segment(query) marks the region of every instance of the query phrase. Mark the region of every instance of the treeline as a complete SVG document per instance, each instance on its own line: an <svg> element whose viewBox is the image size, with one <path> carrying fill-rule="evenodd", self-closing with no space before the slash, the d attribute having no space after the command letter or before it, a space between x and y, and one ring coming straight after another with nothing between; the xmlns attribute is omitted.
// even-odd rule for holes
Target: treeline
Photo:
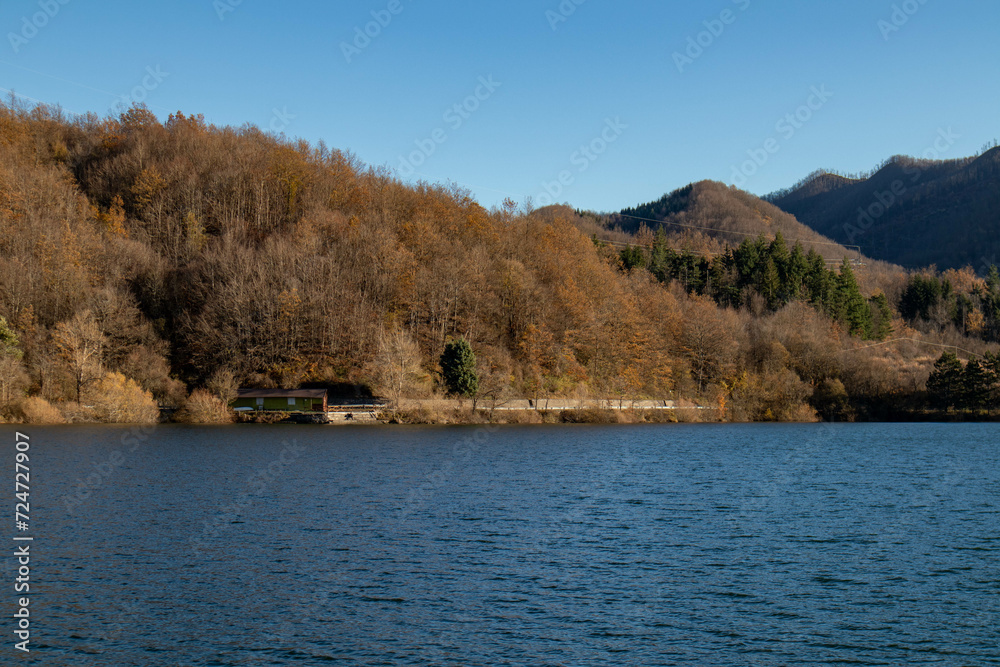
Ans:
<svg viewBox="0 0 1000 667"><path fill-rule="evenodd" d="M1000 342L1000 273L994 264L989 269L986 279L979 279L969 267L960 271L950 270L942 275L927 273L913 275L909 280L900 298L899 309L901 315L925 328L943 328L950 325L957 327L966 334L992 342Z"/></svg>
<svg viewBox="0 0 1000 667"><path fill-rule="evenodd" d="M733 245L763 233L771 237L780 232L789 241L802 243L806 250L816 249L836 257L842 257L850 253L847 249L822 236L776 206L734 187L711 181L701 181L678 189L653 202L625 209L604 219L605 227L637 235L646 227L654 229L661 227L669 234L686 233L704 233Z"/></svg>
<svg viewBox="0 0 1000 667"><path fill-rule="evenodd" d="M1000 357L988 351L983 359L973 357L964 364L955 353L950 351L942 354L936 363L927 383L927 389L931 403L937 408L944 410L954 409L972 411L988 411L1000 404Z"/></svg>
<svg viewBox="0 0 1000 667"><path fill-rule="evenodd" d="M761 298L769 311L776 311L793 301L806 301L845 326L850 334L866 340L884 340L891 333L893 312L884 293L880 292L868 298L862 295L849 260L844 259L838 272L828 269L826 259L813 248L806 253L799 242L789 249L780 230L770 242L761 235L712 258L696 255L688 251L675 252L661 227L648 251L637 245L620 250L621 261L627 271L641 266L662 282L679 281L688 292L712 297L719 306L735 308L752 306L755 298Z"/></svg>
<svg viewBox="0 0 1000 667"><path fill-rule="evenodd" d="M229 419L225 406L237 386L282 387L315 386L391 399L462 394L494 403L515 397L648 398L696 401L719 409L701 412L732 420L856 418L893 414L922 392L933 360L917 344L868 345L863 339L884 337L889 317L869 300L871 267L863 274L820 266L808 243L790 248L772 232L796 231L798 223L748 194L713 184L695 184L675 221L708 221L755 237L731 251L720 240L699 236L719 257L686 256L650 239L641 259L596 246L580 228L598 224L560 206L534 211L512 203L487 211L459 188L425 184L406 186L384 170L366 167L348 153L265 134L255 127L214 128L200 117L175 113L162 122L141 105L111 117L67 117L57 109L11 104L0 108L0 419L37 421L140 421L154 419L157 405L178 408L180 418L197 422ZM947 344L953 329L918 334L899 318L890 323L901 334ZM981 340L963 338L963 347L985 354ZM906 276L899 276L900 288L884 289L893 305Z"/></svg>
<svg viewBox="0 0 1000 667"><path fill-rule="evenodd" d="M850 181L829 175L818 176L789 191L777 192L768 199L815 230L841 243L861 245L866 255L915 269L933 264L946 269L971 265L983 275L989 264L999 262L1000 244L995 233L1000 193L1000 149L986 146L986 151L975 157L951 160L928 160L895 156L867 179Z"/></svg>
<svg viewBox="0 0 1000 667"><path fill-rule="evenodd" d="M479 394L494 397L549 394L663 396L684 386L687 366L675 343L679 309L673 296L655 284L632 281L618 274L575 227L572 212L530 214L512 203L488 212L461 189L431 185L405 186L384 170L366 168L347 153L267 135L255 128L216 128L199 117L173 113L163 124L140 105L114 117L70 117L48 107L25 108L12 103L0 109L0 310L16 339L3 380L6 402L0 409L8 419L32 418L25 397L56 404L68 419L88 419L104 377L113 372L138 386L154 404L182 407L196 389L200 404L225 401L236 385L292 387L310 383L348 392L424 396L447 391L438 360L449 341L464 337L475 348Z"/></svg>

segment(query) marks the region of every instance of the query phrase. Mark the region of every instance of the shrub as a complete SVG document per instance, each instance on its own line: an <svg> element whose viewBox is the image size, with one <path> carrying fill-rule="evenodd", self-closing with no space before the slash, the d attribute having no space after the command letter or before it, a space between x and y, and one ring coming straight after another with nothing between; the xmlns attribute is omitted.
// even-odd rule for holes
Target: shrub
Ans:
<svg viewBox="0 0 1000 667"><path fill-rule="evenodd" d="M618 424L624 421L619 411L598 409L581 409L579 410L567 410L561 411L560 416L561 420L565 423L576 424Z"/></svg>
<svg viewBox="0 0 1000 667"><path fill-rule="evenodd" d="M216 396L206 389L196 389L191 394L183 406L174 417L175 422L194 424L222 424L234 422L233 412Z"/></svg>
<svg viewBox="0 0 1000 667"><path fill-rule="evenodd" d="M96 418L104 423L140 423L145 424L156 423L159 418L159 409L150 392L144 390L134 381L119 373L107 373L99 382L91 396Z"/></svg>
<svg viewBox="0 0 1000 667"><path fill-rule="evenodd" d="M827 379L822 381L815 390L810 402L823 418L829 421L849 421L851 417L849 395L840 379Z"/></svg>
<svg viewBox="0 0 1000 667"><path fill-rule="evenodd" d="M41 397L31 397L23 401L20 405L20 411L25 422L29 424L61 424L66 423L66 420L61 412L57 408Z"/></svg>
<svg viewBox="0 0 1000 667"><path fill-rule="evenodd" d="M703 421L704 413L709 411L700 410L698 406L688 401L682 400L678 402L677 408L673 412L678 423L700 423Z"/></svg>
<svg viewBox="0 0 1000 667"><path fill-rule="evenodd" d="M147 346L140 346L130 352L124 362L118 370L128 377L133 379L144 389L150 392L160 404L177 407L183 404L187 394L184 383L171 377L169 364L165 357Z"/></svg>

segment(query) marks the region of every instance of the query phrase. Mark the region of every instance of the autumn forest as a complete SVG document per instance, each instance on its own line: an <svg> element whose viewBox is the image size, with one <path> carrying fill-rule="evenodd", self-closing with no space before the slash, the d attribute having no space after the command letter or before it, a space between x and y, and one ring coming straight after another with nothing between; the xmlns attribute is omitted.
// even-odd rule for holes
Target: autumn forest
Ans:
<svg viewBox="0 0 1000 667"><path fill-rule="evenodd" d="M1000 275L964 269L910 271L862 256L819 235L770 203L719 183L699 182L647 205L608 215L514 202L488 211L457 185L405 184L387 169L367 166L347 152L264 133L256 127L214 127L198 116L176 113L163 122L141 105L108 117L67 115L55 108L9 102L0 107L0 420L19 422L154 422L167 407L179 421L211 422L231 419L227 406L237 387L324 387L344 397L429 398L461 395L483 405L518 398L662 399L704 408L714 421L987 417L1000 389ZM472 366L461 386L448 377L457 357Z"/></svg>

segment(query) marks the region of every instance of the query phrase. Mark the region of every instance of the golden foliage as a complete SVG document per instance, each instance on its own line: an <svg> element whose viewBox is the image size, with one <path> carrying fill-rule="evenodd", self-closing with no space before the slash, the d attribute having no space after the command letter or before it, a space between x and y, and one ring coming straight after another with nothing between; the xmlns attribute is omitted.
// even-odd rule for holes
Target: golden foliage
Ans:
<svg viewBox="0 0 1000 667"><path fill-rule="evenodd" d="M234 422L234 412L216 396L204 389L195 389L183 406L174 416L174 420L180 423L197 424L222 424Z"/></svg>
<svg viewBox="0 0 1000 667"><path fill-rule="evenodd" d="M986 322L985 318L982 312L977 309L973 309L968 315L965 323L966 333L970 335L978 335L983 332Z"/></svg>
<svg viewBox="0 0 1000 667"><path fill-rule="evenodd" d="M943 272L942 277L950 283L953 289L961 293L971 293L985 288L985 281L977 275L974 269L970 265L960 269L950 269Z"/></svg>
<svg viewBox="0 0 1000 667"><path fill-rule="evenodd" d="M66 419L60 411L43 398L35 396L25 399L20 405L20 411L25 423L30 424L61 424L66 423Z"/></svg>
<svg viewBox="0 0 1000 667"><path fill-rule="evenodd" d="M159 409L151 393L144 390L134 381L119 373L112 372L105 375L88 395L88 400L93 406L96 418L104 423L125 423L148 424L156 423L159 418Z"/></svg>
<svg viewBox="0 0 1000 667"><path fill-rule="evenodd" d="M18 325L31 391L61 401L88 394L99 378L102 390L150 407L135 391L141 386L166 403L182 402L177 376L203 386L215 375L271 386L316 382L374 386L391 395L429 392L429 373L449 336L471 340L493 398L519 393L542 397L696 397L748 418L796 418L811 388L830 378L842 378L849 391L893 392L898 376L868 372L841 358L847 340L814 308L798 302L773 315L729 310L657 282L641 268L623 275L615 251L595 247L588 232L597 226L565 206L523 211L512 201L487 211L460 187L401 183L384 169L366 167L350 154L288 141L253 128L215 128L196 116L173 114L164 125L140 105L114 118L62 119L55 110L0 107L0 314ZM796 223L774 207L718 184L700 183L689 188L690 205L675 221L748 232L747 221L789 233ZM725 242L693 231L682 238L693 251L719 252ZM212 413L218 408L197 391L187 398L192 408ZM967 271L950 276L956 286L974 283ZM967 318L969 332L983 325L974 310ZM923 362L907 351L916 378ZM640 230L639 242L651 244L652 230ZM122 418L105 400L106 418ZM894 302L901 286L884 289Z"/></svg>
<svg viewBox="0 0 1000 667"><path fill-rule="evenodd" d="M153 204L157 196L167 188L167 182L155 167L143 169L131 190L137 206L141 209L145 209Z"/></svg>
<svg viewBox="0 0 1000 667"><path fill-rule="evenodd" d="M107 234L112 237L124 238L128 238L129 234L125 226L126 215L124 209L124 203L120 195L116 195L113 199L111 205L106 213L96 212L96 218L103 226Z"/></svg>
<svg viewBox="0 0 1000 667"><path fill-rule="evenodd" d="M184 223L184 233L187 245L190 250L194 252L200 252L204 250L208 242L208 237L205 231L204 226L198 219L193 211L189 211L185 214Z"/></svg>

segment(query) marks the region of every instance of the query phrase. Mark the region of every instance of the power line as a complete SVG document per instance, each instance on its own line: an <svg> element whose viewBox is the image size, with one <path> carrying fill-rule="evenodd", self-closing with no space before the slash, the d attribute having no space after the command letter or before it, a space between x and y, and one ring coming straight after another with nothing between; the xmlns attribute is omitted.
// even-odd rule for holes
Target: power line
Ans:
<svg viewBox="0 0 1000 667"><path fill-rule="evenodd" d="M882 346L901 341L907 341L925 345L954 350L963 352L973 357L978 357L978 354L969 350L957 346L934 343L913 338L900 337L874 344L848 350L844 352L853 352Z"/></svg>
<svg viewBox="0 0 1000 667"><path fill-rule="evenodd" d="M732 234L750 237L755 237L761 235L751 233L720 229L682 223L664 220L659 220L623 214L615 214L615 215L636 220L661 224L666 224L688 228L727 234ZM860 258L862 254L860 246L847 245L831 242L823 242L811 240L792 238L791 241L799 242L805 244L834 246L856 251Z"/></svg>

